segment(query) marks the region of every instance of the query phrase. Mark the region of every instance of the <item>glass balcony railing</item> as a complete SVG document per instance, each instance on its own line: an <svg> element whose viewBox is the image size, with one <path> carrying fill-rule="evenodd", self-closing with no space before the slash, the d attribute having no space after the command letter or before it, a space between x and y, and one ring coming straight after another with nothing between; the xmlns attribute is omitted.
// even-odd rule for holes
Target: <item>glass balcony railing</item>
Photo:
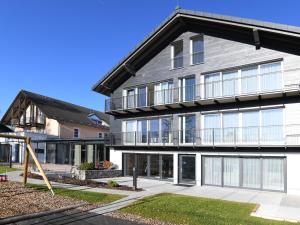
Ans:
<svg viewBox="0 0 300 225"><path fill-rule="evenodd" d="M285 126L281 125L259 126L239 127L217 128L207 128L199 130L192 130L194 129L185 130L167 131L169 130L162 131L126 132L110 133L108 137L110 145L114 145L147 146L151 145L166 146L178 146L182 145L203 146L270 146L274 145L278 146L295 145L300 145L300 124L298 125L287 125Z"/></svg>
<svg viewBox="0 0 300 225"><path fill-rule="evenodd" d="M216 80L213 81L209 80L205 80L205 74L203 83L198 84L162 90L156 91L149 91L146 93L107 99L105 103L105 111L108 112L118 110L122 110L138 108L172 104L176 103L200 101L227 98L233 98L245 96L256 96L265 94L279 93L293 91L299 91L300 87L300 76L296 76L300 69L292 69L294 70L278 71L245 76L239 76L228 79Z"/></svg>

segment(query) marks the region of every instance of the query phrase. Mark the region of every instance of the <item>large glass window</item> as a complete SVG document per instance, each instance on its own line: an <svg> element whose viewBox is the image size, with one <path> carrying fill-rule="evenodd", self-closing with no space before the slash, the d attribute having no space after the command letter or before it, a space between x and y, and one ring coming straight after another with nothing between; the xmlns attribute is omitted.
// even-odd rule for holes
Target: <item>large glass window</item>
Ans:
<svg viewBox="0 0 300 225"><path fill-rule="evenodd" d="M182 78L180 81L181 86L180 93L181 96L180 97L181 101L191 101L195 100L196 93L196 89L195 78L193 75L192 77Z"/></svg>
<svg viewBox="0 0 300 225"><path fill-rule="evenodd" d="M172 132L172 120L169 116L168 118L161 118L161 129L162 143L169 143L171 142Z"/></svg>
<svg viewBox="0 0 300 225"><path fill-rule="evenodd" d="M148 132L147 129L147 120L140 120L138 121L137 138L137 142L140 143L147 143Z"/></svg>
<svg viewBox="0 0 300 225"><path fill-rule="evenodd" d="M260 66L261 87L261 91L280 90L282 87L282 83L281 66L281 62L276 62L274 63L264 64Z"/></svg>
<svg viewBox="0 0 300 225"><path fill-rule="evenodd" d="M154 105L167 104L172 103L173 101L173 82L171 81L167 81L161 83L155 84L154 89Z"/></svg>
<svg viewBox="0 0 300 225"><path fill-rule="evenodd" d="M135 106L135 89L130 89L128 90L127 91L127 97L126 95L127 103L127 108L134 108Z"/></svg>
<svg viewBox="0 0 300 225"><path fill-rule="evenodd" d="M208 74L204 76L205 93L205 97L207 98L211 98L220 97L221 95L221 86L220 73L214 73L212 74Z"/></svg>
<svg viewBox="0 0 300 225"><path fill-rule="evenodd" d="M135 140L136 136L135 138L136 125L136 121L132 120L128 120L130 121L126 121L126 130L124 135L125 143L131 144L135 143Z"/></svg>
<svg viewBox="0 0 300 225"><path fill-rule="evenodd" d="M285 183L286 173L285 162L285 158L269 157L245 157L223 156L202 156L202 179L204 184L209 185L225 186L236 187L241 187L255 189L270 190L281 191L285 191Z"/></svg>
<svg viewBox="0 0 300 225"><path fill-rule="evenodd" d="M173 69L178 68L182 68L183 66L183 41L179 41L175 43L173 43L172 48L172 67Z"/></svg>
<svg viewBox="0 0 300 225"><path fill-rule="evenodd" d="M183 143L195 143L195 139L196 129L195 131L196 126L196 122L195 115L188 115L184 116L181 116L180 119L180 142Z"/></svg>
<svg viewBox="0 0 300 225"><path fill-rule="evenodd" d="M284 140L283 131L283 111L280 107L279 109L274 109L262 110L261 113L261 138L262 142L281 142Z"/></svg>
<svg viewBox="0 0 300 225"><path fill-rule="evenodd" d="M139 87L138 89L137 104L138 107L143 107L147 106L147 88L145 87Z"/></svg>
<svg viewBox="0 0 300 225"><path fill-rule="evenodd" d="M223 142L226 143L236 143L238 140L238 135L240 131L239 131L237 127L239 126L239 117L238 113L224 113L223 116Z"/></svg>
<svg viewBox="0 0 300 225"><path fill-rule="evenodd" d="M224 163L223 167L224 169L223 174L224 178L224 186L230 186L237 187L239 186L240 172L240 159L238 158L224 157Z"/></svg>
<svg viewBox="0 0 300 225"><path fill-rule="evenodd" d="M221 185L222 183L222 158L220 157L205 157L204 160L204 184L211 185Z"/></svg>
<svg viewBox="0 0 300 225"><path fill-rule="evenodd" d="M254 93L258 91L258 68L256 65L255 67L251 67L242 69L241 72L241 93L244 94L249 94Z"/></svg>
<svg viewBox="0 0 300 225"><path fill-rule="evenodd" d="M238 71L227 71L229 72L225 72L222 74L223 78L223 86L222 88L223 96L234 96L238 94L238 88L239 82L237 78L238 78Z"/></svg>
<svg viewBox="0 0 300 225"><path fill-rule="evenodd" d="M284 160L279 158L264 158L263 161L263 189L273 190L284 191L284 171L285 173L284 164Z"/></svg>
<svg viewBox="0 0 300 225"><path fill-rule="evenodd" d="M259 125L260 121L259 116L259 112L257 111L249 111L247 112L242 112L242 126L241 130L242 134L242 142L245 143L258 143L260 137L259 136L259 129L260 129Z"/></svg>
<svg viewBox="0 0 300 225"><path fill-rule="evenodd" d="M260 158L244 158L243 161L243 187L249 188L253 188L257 189L261 188L261 167Z"/></svg>
<svg viewBox="0 0 300 225"><path fill-rule="evenodd" d="M162 179L168 179L173 178L173 155L162 155Z"/></svg>
<svg viewBox="0 0 300 225"><path fill-rule="evenodd" d="M191 63L194 64L198 64L203 62L204 60L204 49L203 36L198 36L191 39L192 44L191 48L192 47Z"/></svg>
<svg viewBox="0 0 300 225"><path fill-rule="evenodd" d="M159 119L154 119L150 120L150 132L149 130L150 138L150 143L160 143L160 139L159 138L160 134L159 130L160 132L159 125Z"/></svg>
<svg viewBox="0 0 300 225"><path fill-rule="evenodd" d="M219 114L207 114L209 115L204 115L204 124L203 137L203 141L206 143L217 143L221 141L221 115Z"/></svg>

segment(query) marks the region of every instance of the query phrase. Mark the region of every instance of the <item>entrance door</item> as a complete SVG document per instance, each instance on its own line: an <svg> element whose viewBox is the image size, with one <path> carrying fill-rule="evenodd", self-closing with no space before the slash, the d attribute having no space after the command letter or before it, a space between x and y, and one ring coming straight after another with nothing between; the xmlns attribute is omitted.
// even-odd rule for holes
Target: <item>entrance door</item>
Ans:
<svg viewBox="0 0 300 225"><path fill-rule="evenodd" d="M195 184L195 155L180 155L179 158L179 183L184 184Z"/></svg>

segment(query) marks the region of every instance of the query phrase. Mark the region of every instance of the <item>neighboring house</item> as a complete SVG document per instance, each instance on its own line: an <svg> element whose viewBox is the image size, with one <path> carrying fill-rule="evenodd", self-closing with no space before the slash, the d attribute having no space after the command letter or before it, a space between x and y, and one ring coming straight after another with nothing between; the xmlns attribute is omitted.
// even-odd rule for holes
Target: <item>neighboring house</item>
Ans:
<svg viewBox="0 0 300 225"><path fill-rule="evenodd" d="M18 94L9 108L3 117L1 123L6 125L10 125L14 130L14 135L28 136L32 138L33 147L41 163L48 163L77 165L86 161L91 162L102 161L110 158L106 150L104 143L104 139L109 131L109 117L104 113L62 101L26 91L22 90ZM15 140L2 140L1 144L10 143L13 152L12 157L12 162L22 163L24 156L24 144Z"/></svg>
<svg viewBox="0 0 300 225"><path fill-rule="evenodd" d="M300 99L299 95L300 73L300 28L246 19L184 10L178 10L106 75L93 87L95 91L110 97L106 102L106 113L110 114L111 138L110 154L112 161L122 168L125 176L131 175L134 165L139 175L148 178L173 180L174 184L207 185L277 191L296 194L300 194L300 180L298 174L300 170Z"/></svg>

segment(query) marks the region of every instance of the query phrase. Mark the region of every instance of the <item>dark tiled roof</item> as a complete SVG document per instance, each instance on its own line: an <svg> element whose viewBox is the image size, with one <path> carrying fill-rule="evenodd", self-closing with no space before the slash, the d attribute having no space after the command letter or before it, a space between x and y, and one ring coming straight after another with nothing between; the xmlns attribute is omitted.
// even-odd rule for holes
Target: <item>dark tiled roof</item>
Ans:
<svg viewBox="0 0 300 225"><path fill-rule="evenodd" d="M213 21L219 23L230 23L234 26L245 26L251 28L266 29L272 32L282 32L289 35L295 35L300 36L300 27L293 26L275 23L267 22L251 19L229 16L218 14L203 12L196 11L183 9L177 9L152 32L142 41L131 51L124 57L106 74L94 85L91 89L97 92L97 88L109 77L120 67L137 51L152 37L157 33L162 30L164 26L165 26L176 17L195 16L199 20L208 20Z"/></svg>
<svg viewBox="0 0 300 225"><path fill-rule="evenodd" d="M38 107L48 118L57 120L62 123L71 123L84 125L96 127L104 127L94 123L88 118L89 115L94 114L100 119L109 124L109 115L106 114L99 111L94 110L60 100L52 98L38 94L23 90L22 89L12 104L17 101L19 97L23 95L26 99L30 101ZM6 117L8 114L7 112L2 119L7 121Z"/></svg>

